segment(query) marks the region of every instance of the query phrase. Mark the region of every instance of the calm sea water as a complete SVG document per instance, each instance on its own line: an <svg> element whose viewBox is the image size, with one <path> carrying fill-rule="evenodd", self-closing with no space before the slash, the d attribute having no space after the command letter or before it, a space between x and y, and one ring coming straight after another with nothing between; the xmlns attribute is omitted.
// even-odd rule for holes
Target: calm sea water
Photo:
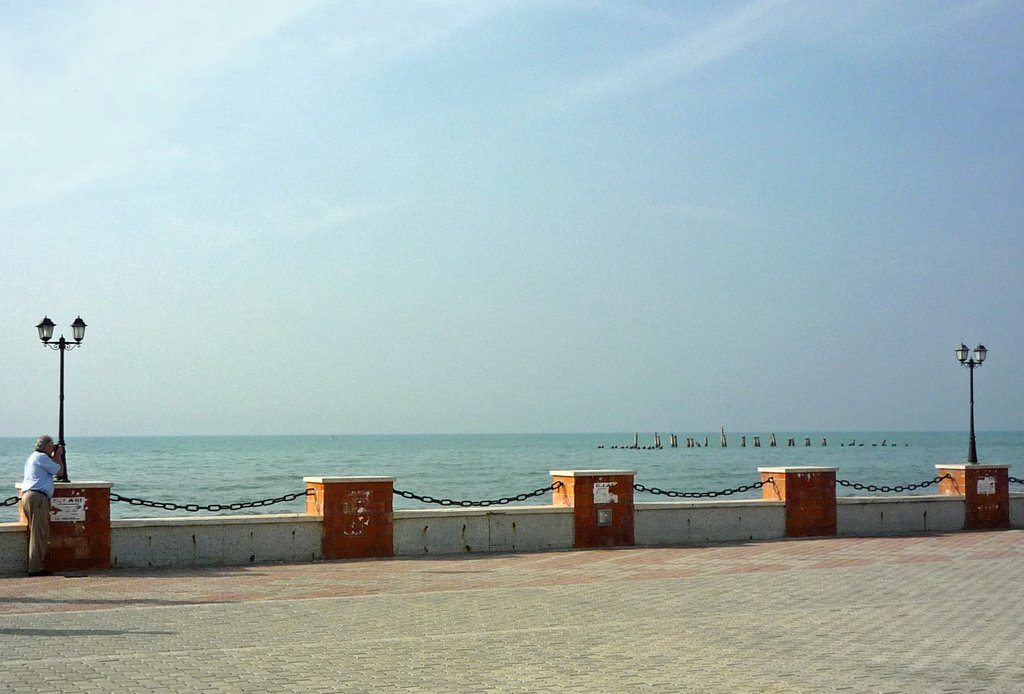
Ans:
<svg viewBox="0 0 1024 694"><path fill-rule="evenodd" d="M630 450L634 434L441 435L205 437L90 437L68 439L69 474L73 481L99 480L112 482L115 494L164 502L205 505L252 501L303 491L303 476L396 476L395 488L440 498L479 500L511 496L551 485L550 470L619 469L636 470L636 483L664 489L695 492L718 491L759 481L758 466L818 465L838 467L837 478L865 484L898 485L922 482L936 476L935 465L965 462L968 436L963 432L776 432L777 448L767 447L770 432L728 432L728 448L719 447L719 433L678 433L679 448L669 448L669 433L661 433L662 450ZM1011 465L1010 476L1024 477L1024 432L983 432L976 435L980 462ZM0 438L0 500L13 496L34 438ZM111 504L113 518L133 518L191 514L136 507L123 502ZM299 500L246 511L250 513L303 512L304 500ZM395 508L437 508L395 496ZM15 506L0 508L0 523L17 520ZM694 436L702 445L706 435L711 446L686 449L685 438ZM668 501L667 497L638 492L637 501ZM653 433L640 433L640 446L653 444ZM550 492L526 504L550 504ZM753 490L733 498L760 498L760 491ZM762 438L762 448L752 447L755 434ZM740 435L747 435L747 448L740 448ZM839 495L856 493L838 486ZM796 447L786 446L790 437L796 438ZM812 446L804 447L804 437L810 437ZM935 487L918 493L934 493Z"/></svg>

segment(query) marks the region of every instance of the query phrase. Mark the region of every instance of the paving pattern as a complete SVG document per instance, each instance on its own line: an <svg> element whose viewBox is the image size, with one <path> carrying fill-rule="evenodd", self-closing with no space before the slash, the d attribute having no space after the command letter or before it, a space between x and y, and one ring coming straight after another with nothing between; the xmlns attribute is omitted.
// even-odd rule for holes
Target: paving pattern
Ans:
<svg viewBox="0 0 1024 694"><path fill-rule="evenodd" d="M0 692L479 692L945 692L1024 692L1024 530L895 538L838 538L676 548L638 548L522 554L328 562L187 570L121 570L39 578L0 578Z"/></svg>

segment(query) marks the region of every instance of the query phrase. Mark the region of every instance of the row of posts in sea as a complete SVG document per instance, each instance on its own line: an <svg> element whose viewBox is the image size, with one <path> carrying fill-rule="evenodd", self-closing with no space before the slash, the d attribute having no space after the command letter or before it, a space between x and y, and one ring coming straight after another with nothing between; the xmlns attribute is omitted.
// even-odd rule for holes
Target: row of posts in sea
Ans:
<svg viewBox="0 0 1024 694"><path fill-rule="evenodd" d="M611 449L655 450L663 448L660 434L655 431L652 445L640 446L639 441L639 433L634 433L632 446L611 445ZM702 448L701 444L695 437L689 437L685 439L686 448ZM670 448L679 448L679 440L676 434L668 434ZM840 443L841 447L863 447L867 444L862 442L858 443L855 438L848 443ZM898 447L895 442L890 443L887 439L883 439L881 443L872 443L871 446ZM728 446L726 434L723 426L720 437L720 447L724 448ZM769 435L768 447L777 447L777 436L773 433ZM758 448L762 447L760 436L752 436L753 447ZM789 437L787 441L787 447L796 447L796 437ZM747 447L747 435L740 435L740 447ZM810 437L804 437L804 447L810 447L812 443ZM821 440L822 448L828 446L828 439L824 436ZM705 436L703 442L703 447L709 447L709 437ZM597 448L606 448L603 444Z"/></svg>

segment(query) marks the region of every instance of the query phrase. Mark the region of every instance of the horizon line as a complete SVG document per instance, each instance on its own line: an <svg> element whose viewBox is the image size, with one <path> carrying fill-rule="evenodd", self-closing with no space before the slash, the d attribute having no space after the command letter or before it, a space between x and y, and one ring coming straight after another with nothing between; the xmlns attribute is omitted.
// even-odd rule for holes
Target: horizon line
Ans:
<svg viewBox="0 0 1024 694"><path fill-rule="evenodd" d="M371 433L367 432L311 433L174 433L154 434L146 433L124 434L82 434L67 438L251 438L347 437L460 436L607 436L642 434L678 434L673 430L649 430L596 431L533 431L497 432L493 431L429 432L397 432ZM930 434L967 433L967 430L955 429L821 429L817 430L801 430L802 435L833 434ZM743 436L779 433L790 434L798 430L788 429L752 429L742 430L726 431L726 436ZM1024 433L1024 429L978 429L975 433ZM2 434L0 439L38 438L39 434L24 435L12 434ZM690 434L694 433L721 436L721 430L694 431L686 430Z"/></svg>

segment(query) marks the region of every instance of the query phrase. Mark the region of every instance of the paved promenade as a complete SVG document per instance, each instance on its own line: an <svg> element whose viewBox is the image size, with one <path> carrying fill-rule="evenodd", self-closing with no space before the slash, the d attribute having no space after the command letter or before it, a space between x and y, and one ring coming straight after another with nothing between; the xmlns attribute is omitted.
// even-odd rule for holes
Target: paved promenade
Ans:
<svg viewBox="0 0 1024 694"><path fill-rule="evenodd" d="M1023 692L1024 682L1024 530L899 538L827 539L665 549L621 549L423 559L374 560L175 571L113 571L51 578L0 578L0 692L588 692Z"/></svg>

